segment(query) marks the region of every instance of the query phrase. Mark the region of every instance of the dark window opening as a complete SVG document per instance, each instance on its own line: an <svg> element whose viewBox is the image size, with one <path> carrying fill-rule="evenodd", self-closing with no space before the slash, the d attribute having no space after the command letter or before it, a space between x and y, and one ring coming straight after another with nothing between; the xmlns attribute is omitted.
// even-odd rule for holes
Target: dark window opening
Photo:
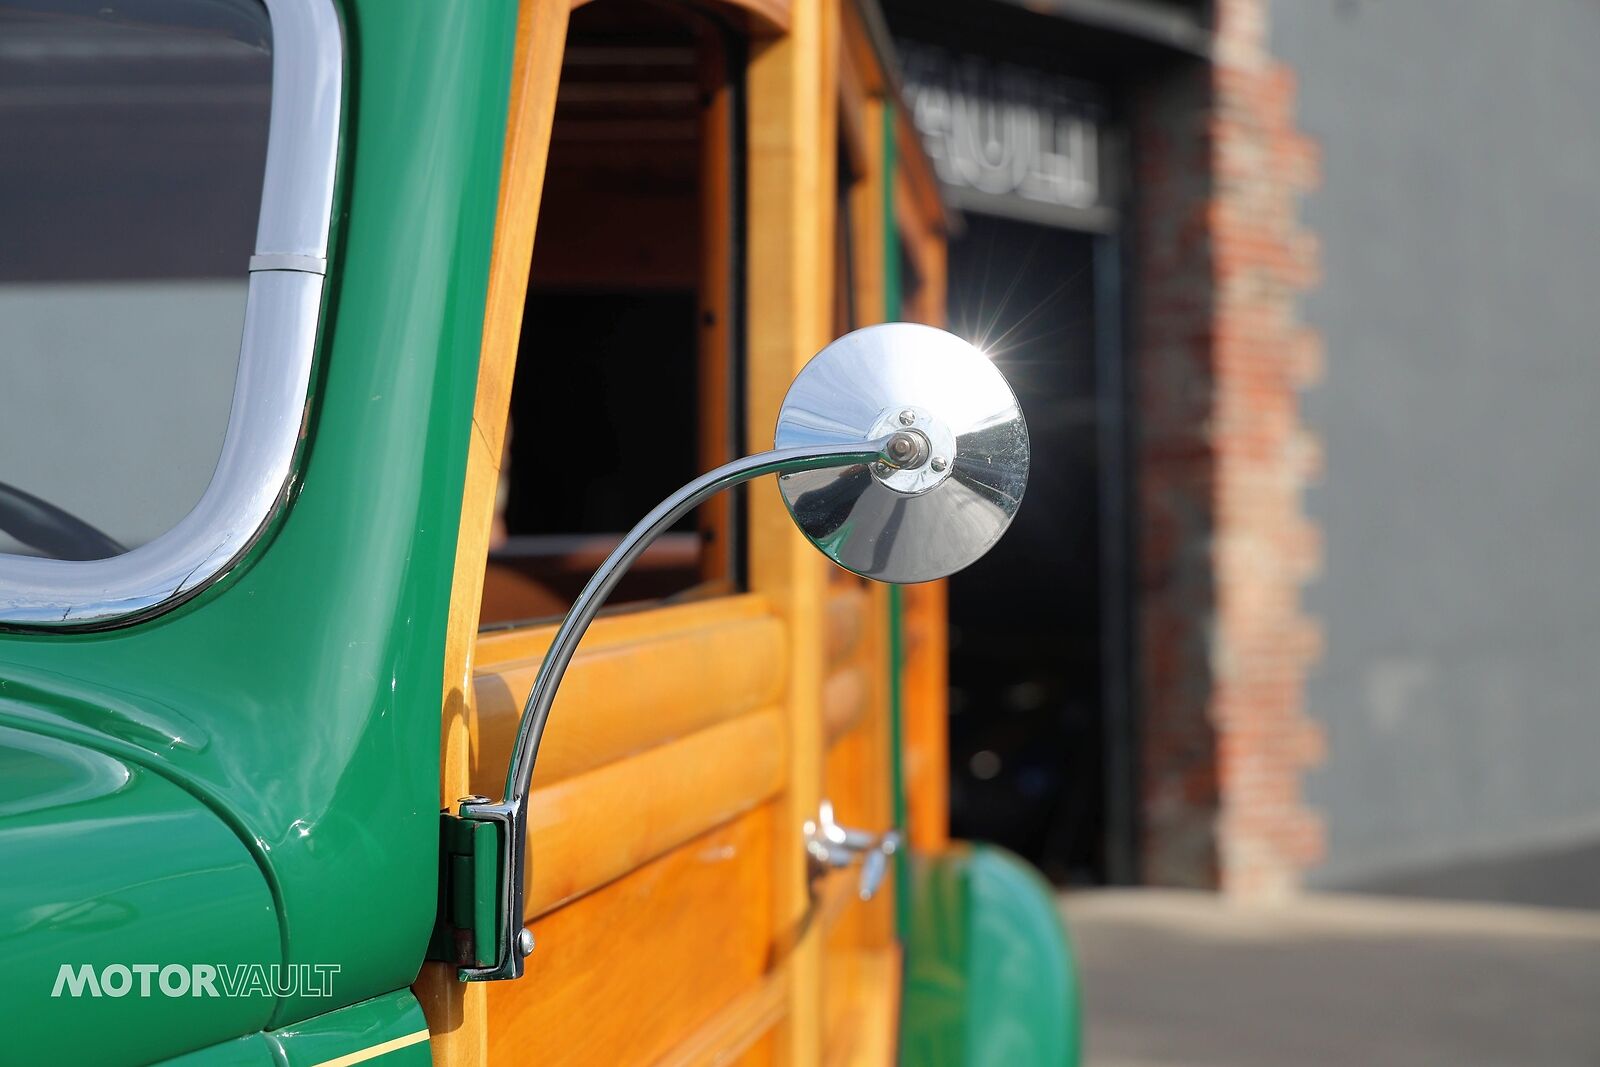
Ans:
<svg viewBox="0 0 1600 1067"><path fill-rule="evenodd" d="M500 505L485 583L482 623L495 627L560 615L625 532L666 496L700 473L733 458L740 432L738 247L741 64L736 39L708 18L636 0L603 0L573 12L558 96L511 405ZM645 552L609 599L612 604L726 594L740 583L737 511L732 500L717 499L686 518Z"/></svg>
<svg viewBox="0 0 1600 1067"><path fill-rule="evenodd" d="M834 324L836 336L849 332L861 325L856 288L855 265L855 253L856 247L852 206L852 192L857 180L851 169L848 148L841 138L838 149L834 254L835 266L834 291Z"/></svg>

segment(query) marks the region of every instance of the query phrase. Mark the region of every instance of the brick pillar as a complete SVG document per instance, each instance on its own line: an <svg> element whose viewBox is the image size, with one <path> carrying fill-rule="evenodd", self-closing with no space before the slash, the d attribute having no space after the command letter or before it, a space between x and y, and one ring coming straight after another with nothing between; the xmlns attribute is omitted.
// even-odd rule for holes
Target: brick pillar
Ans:
<svg viewBox="0 0 1600 1067"><path fill-rule="evenodd" d="M1299 420L1299 392L1319 373L1319 340L1297 320L1297 297L1315 282L1316 242L1297 222L1299 196L1316 181L1317 148L1293 127L1294 75L1266 52L1266 0L1218 0L1213 64L1191 63L1146 88L1136 106L1136 361L1140 525L1139 616L1144 878L1154 884L1205 887L1254 898L1284 895L1322 852L1321 823L1301 802L1301 772L1321 759L1322 737L1304 707L1304 675L1318 654L1319 631L1300 609L1300 589L1318 567L1319 536L1302 511L1302 490L1318 465L1318 450Z"/></svg>

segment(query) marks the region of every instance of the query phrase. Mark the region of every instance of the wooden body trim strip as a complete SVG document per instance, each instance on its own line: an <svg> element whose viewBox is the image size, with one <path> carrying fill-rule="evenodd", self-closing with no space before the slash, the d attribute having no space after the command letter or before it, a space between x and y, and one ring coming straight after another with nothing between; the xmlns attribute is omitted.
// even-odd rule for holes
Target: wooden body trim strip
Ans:
<svg viewBox="0 0 1600 1067"><path fill-rule="evenodd" d="M682 626L663 626L657 634L620 641L585 642L566 673L539 756L533 788L537 789L670 742L702 729L780 702L784 683L784 623L773 615L762 614L747 618L707 619ZM478 741L472 790L485 796L498 792L529 689L542 657L531 655L478 670L474 683L478 712Z"/></svg>
<svg viewBox="0 0 1600 1067"><path fill-rule="evenodd" d="M532 792L529 807L529 856L526 918L532 919L627 874L779 793L784 785L785 747L781 713L772 709L722 723L658 748Z"/></svg>
<svg viewBox="0 0 1600 1067"><path fill-rule="evenodd" d="M789 979L787 967L779 967L767 973L760 981L726 1005L685 1038L682 1042L655 1062L654 1067L717 1067L734 1062L772 1029L785 1015Z"/></svg>
<svg viewBox="0 0 1600 1067"><path fill-rule="evenodd" d="M727 9L740 16L743 23L750 32L762 36L776 36L787 32L790 25L792 5L793 0L713 0L704 6ZM585 6L594 0L568 0L571 10Z"/></svg>
<svg viewBox="0 0 1600 1067"><path fill-rule="evenodd" d="M312 1067L349 1067L372 1060L398 1050L429 1041L429 1031L425 1029L364 1048L360 1050L317 1063Z"/></svg>
<svg viewBox="0 0 1600 1067"><path fill-rule="evenodd" d="M472 679L487 554L535 232L570 8L564 0L519 0L507 124L462 505L453 571L442 684L440 804L446 808L467 794L476 737ZM435 1062L453 1067L478 1067L488 1061L487 1000L482 986L458 983L453 964L425 963L413 988L434 1036L431 1049Z"/></svg>

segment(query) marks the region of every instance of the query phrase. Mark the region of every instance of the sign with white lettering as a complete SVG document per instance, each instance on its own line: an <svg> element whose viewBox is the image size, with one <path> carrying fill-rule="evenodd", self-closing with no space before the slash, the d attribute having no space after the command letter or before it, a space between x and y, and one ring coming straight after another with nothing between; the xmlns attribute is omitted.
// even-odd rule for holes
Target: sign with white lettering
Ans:
<svg viewBox="0 0 1600 1067"><path fill-rule="evenodd" d="M1114 221L1106 180L1103 109L1088 88L1071 80L917 42L896 42L902 62L906 94L926 150L954 207L1088 229L1107 229Z"/></svg>

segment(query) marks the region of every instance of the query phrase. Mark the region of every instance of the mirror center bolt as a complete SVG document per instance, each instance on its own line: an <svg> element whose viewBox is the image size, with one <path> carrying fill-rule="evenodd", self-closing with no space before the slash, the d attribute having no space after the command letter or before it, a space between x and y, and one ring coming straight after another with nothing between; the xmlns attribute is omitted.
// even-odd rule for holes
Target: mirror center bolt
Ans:
<svg viewBox="0 0 1600 1067"><path fill-rule="evenodd" d="M913 469L921 466L928 460L931 447L925 434L917 430L902 430L893 435L884 450L889 464L899 470Z"/></svg>
<svg viewBox="0 0 1600 1067"><path fill-rule="evenodd" d="M938 486L953 472L958 442L947 424L925 408L908 405L893 405L881 411L871 429L868 437L889 437L883 448L883 458L870 465L871 472L878 482L895 492L910 496L920 495Z"/></svg>

